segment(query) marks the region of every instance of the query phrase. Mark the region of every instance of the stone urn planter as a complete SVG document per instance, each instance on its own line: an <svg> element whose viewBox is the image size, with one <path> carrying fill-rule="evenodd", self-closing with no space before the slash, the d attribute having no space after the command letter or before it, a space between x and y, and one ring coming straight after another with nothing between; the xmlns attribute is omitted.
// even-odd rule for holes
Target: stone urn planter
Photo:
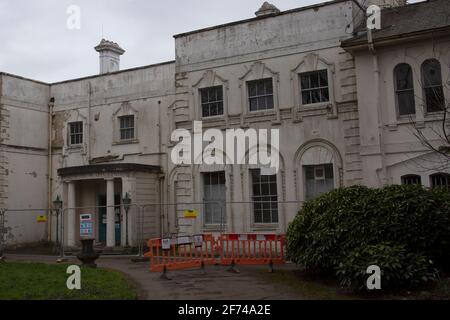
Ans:
<svg viewBox="0 0 450 320"><path fill-rule="evenodd" d="M77 255L77 257L82 263L82 265L91 268L97 268L97 264L95 262L99 257L100 255L95 252L94 249L94 240L92 239L90 240L81 240L82 246L82 251L81 253Z"/></svg>

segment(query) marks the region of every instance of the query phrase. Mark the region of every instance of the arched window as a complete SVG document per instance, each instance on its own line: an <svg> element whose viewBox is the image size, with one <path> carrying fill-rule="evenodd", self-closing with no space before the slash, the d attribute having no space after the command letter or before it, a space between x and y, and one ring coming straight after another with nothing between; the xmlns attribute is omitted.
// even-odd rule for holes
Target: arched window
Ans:
<svg viewBox="0 0 450 320"><path fill-rule="evenodd" d="M402 177L401 176L402 184L403 185L422 185L422 183L421 176L415 175L406 175Z"/></svg>
<svg viewBox="0 0 450 320"><path fill-rule="evenodd" d="M401 63L395 67L394 73L395 81L396 98L397 102L398 114L401 116L414 115L416 114L415 105L414 85L413 80L413 76L412 69L410 65L405 63Z"/></svg>
<svg viewBox="0 0 450 320"><path fill-rule="evenodd" d="M450 190L450 176L449 174L439 173L431 176L431 187L434 188L439 188L446 189Z"/></svg>
<svg viewBox="0 0 450 320"><path fill-rule="evenodd" d="M422 65L422 78L424 93L424 97L426 105L426 109L428 113L443 111L445 103L442 83L441 66L438 60L434 59L430 59L425 61Z"/></svg>

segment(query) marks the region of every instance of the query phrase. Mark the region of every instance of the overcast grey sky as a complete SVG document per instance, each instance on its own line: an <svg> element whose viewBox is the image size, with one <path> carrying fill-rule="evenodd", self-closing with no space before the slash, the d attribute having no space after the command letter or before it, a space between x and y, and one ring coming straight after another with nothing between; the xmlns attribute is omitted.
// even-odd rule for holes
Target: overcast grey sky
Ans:
<svg viewBox="0 0 450 320"><path fill-rule="evenodd" d="M98 53L92 48L99 43L102 37L102 28L104 37L119 43L127 52L122 56L121 69L157 63L174 59L174 34L248 18L254 17L254 12L260 7L264 0L35 0L0 0L0 70L41 81L52 82L81 77L98 73ZM70 5L78 5L81 9L81 30L69 30L66 25L69 16L66 11ZM325 0L271 0L279 9L286 10L316 3L325 2Z"/></svg>

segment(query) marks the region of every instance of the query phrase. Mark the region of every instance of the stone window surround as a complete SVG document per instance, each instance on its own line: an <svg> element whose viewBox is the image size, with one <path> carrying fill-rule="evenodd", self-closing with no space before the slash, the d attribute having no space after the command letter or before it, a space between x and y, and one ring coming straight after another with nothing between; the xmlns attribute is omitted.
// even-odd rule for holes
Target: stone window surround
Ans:
<svg viewBox="0 0 450 320"><path fill-rule="evenodd" d="M203 74L199 80L192 86L192 92L193 106L195 106L194 115L194 119L200 119L204 121L212 121L223 120L228 121L228 104L229 82L223 78L215 71L211 70L206 70ZM203 117L202 108L202 103L200 94L200 90L207 88L214 87L217 86L222 86L223 90L223 115L214 116L208 117Z"/></svg>
<svg viewBox="0 0 450 320"><path fill-rule="evenodd" d="M124 102L113 114L112 118L113 128L113 145L137 144L139 143L139 124L138 126L139 118L139 112L131 106L130 102ZM134 139L125 140L121 140L120 132L121 134L120 125L120 118L126 116L134 116Z"/></svg>
<svg viewBox="0 0 450 320"><path fill-rule="evenodd" d="M435 121L440 119L441 112L427 113L424 98L424 91L422 87L422 65L426 60L435 59L441 63L442 83L444 90L444 97L446 101L449 101L450 93L446 87L449 83L445 83L444 79L448 79L450 72L447 68L442 68L443 63L439 58L429 55L425 55L419 60L409 57L406 55L402 55L402 56L392 59L387 67L392 72L388 72L387 79L385 80L386 86L385 88L386 92L385 102L388 107L387 112L388 122L387 126L390 131L397 131L399 125L411 125L411 118L408 116L398 116L398 107L396 102L395 81L395 77L394 70L397 65L402 63L406 63L410 65L413 71L414 92L415 94L416 114L411 117L416 120L416 128L424 128L426 123Z"/></svg>
<svg viewBox="0 0 450 320"><path fill-rule="evenodd" d="M338 113L335 95L335 64L329 62L315 53L310 53L304 57L296 67L291 70L291 81L292 89L291 87L293 106L294 122L302 122L302 113L314 110L328 110L328 119L334 119L337 117ZM308 73L321 70L327 70L328 74L329 101L315 104L303 105L301 92L300 75L304 73Z"/></svg>
<svg viewBox="0 0 450 320"><path fill-rule="evenodd" d="M261 61L255 62L243 76L239 78L239 87L241 90L241 103L242 107L241 124L242 127L247 127L252 118L257 118L263 116L267 116L271 118L273 123L276 124L281 123L281 118L279 102L280 82L280 76L279 72L274 72ZM273 78L273 101L274 107L273 109L256 111L250 111L250 106L248 93L247 82L255 80L265 79L268 78Z"/></svg>
<svg viewBox="0 0 450 320"><path fill-rule="evenodd" d="M64 145L63 150L63 155L67 155L69 153L80 153L78 152L86 153L88 140L86 136L86 132L88 132L87 128L88 124L87 117L83 115L79 109L74 110L66 111L65 118L65 122L63 128ZM74 123L77 122L83 122L83 144L71 145L70 142L70 123Z"/></svg>
<svg viewBox="0 0 450 320"><path fill-rule="evenodd" d="M294 159L294 166L295 170L294 174L295 180L297 201L305 201L306 197L306 181L304 169L304 165L312 165L333 164L333 168L335 188L339 188L343 186L343 161L340 153L336 146L328 141L321 139L316 139L307 142L299 148ZM316 152L316 156L308 158L308 153L312 152ZM314 161L310 160L314 158Z"/></svg>
<svg viewBox="0 0 450 320"><path fill-rule="evenodd" d="M232 188L233 173L232 166L228 165L214 165L210 166L206 165L197 165L192 167L193 186L195 191L195 202L202 203L204 198L203 173L225 172L226 202L231 202L233 189ZM231 205L227 205L225 209L224 216L224 225L210 224L206 224L203 215L200 218L200 230L203 232L218 232L222 231L220 227L223 227L225 231L228 231L230 226L232 228L234 224L233 218L232 207Z"/></svg>
<svg viewBox="0 0 450 320"><path fill-rule="evenodd" d="M85 134L84 126L84 122L82 121L75 121L73 122L69 122L68 125L68 144L70 148L79 147L83 145ZM79 132L72 132L72 127L78 124L81 124L81 131ZM77 136L81 136L81 142L79 143L72 143L72 137L73 135L75 140L79 139L77 137Z"/></svg>

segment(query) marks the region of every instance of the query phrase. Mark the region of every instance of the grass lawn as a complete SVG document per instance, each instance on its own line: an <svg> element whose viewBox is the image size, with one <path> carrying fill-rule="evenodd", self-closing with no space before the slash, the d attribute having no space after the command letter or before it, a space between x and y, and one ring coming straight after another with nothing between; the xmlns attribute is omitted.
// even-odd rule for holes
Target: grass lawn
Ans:
<svg viewBox="0 0 450 320"><path fill-rule="evenodd" d="M8 262L6 263L0 263L0 300L132 300L137 299L137 294L133 285L129 283L121 273L114 271L97 269L81 268L81 290L68 290L66 284L67 279L70 275L66 273L68 265L60 265L32 263L16 263Z"/></svg>
<svg viewBox="0 0 450 320"><path fill-rule="evenodd" d="M348 289L344 289L340 287L336 280L318 275L307 274L297 270L277 270L273 275L266 272L261 272L260 276L275 283L287 286L298 292L307 299L316 300L372 300L370 299L384 300L450 300L450 278L446 277L439 280L436 284L431 287L408 291L406 290L395 292L373 291L375 292L355 292Z"/></svg>

